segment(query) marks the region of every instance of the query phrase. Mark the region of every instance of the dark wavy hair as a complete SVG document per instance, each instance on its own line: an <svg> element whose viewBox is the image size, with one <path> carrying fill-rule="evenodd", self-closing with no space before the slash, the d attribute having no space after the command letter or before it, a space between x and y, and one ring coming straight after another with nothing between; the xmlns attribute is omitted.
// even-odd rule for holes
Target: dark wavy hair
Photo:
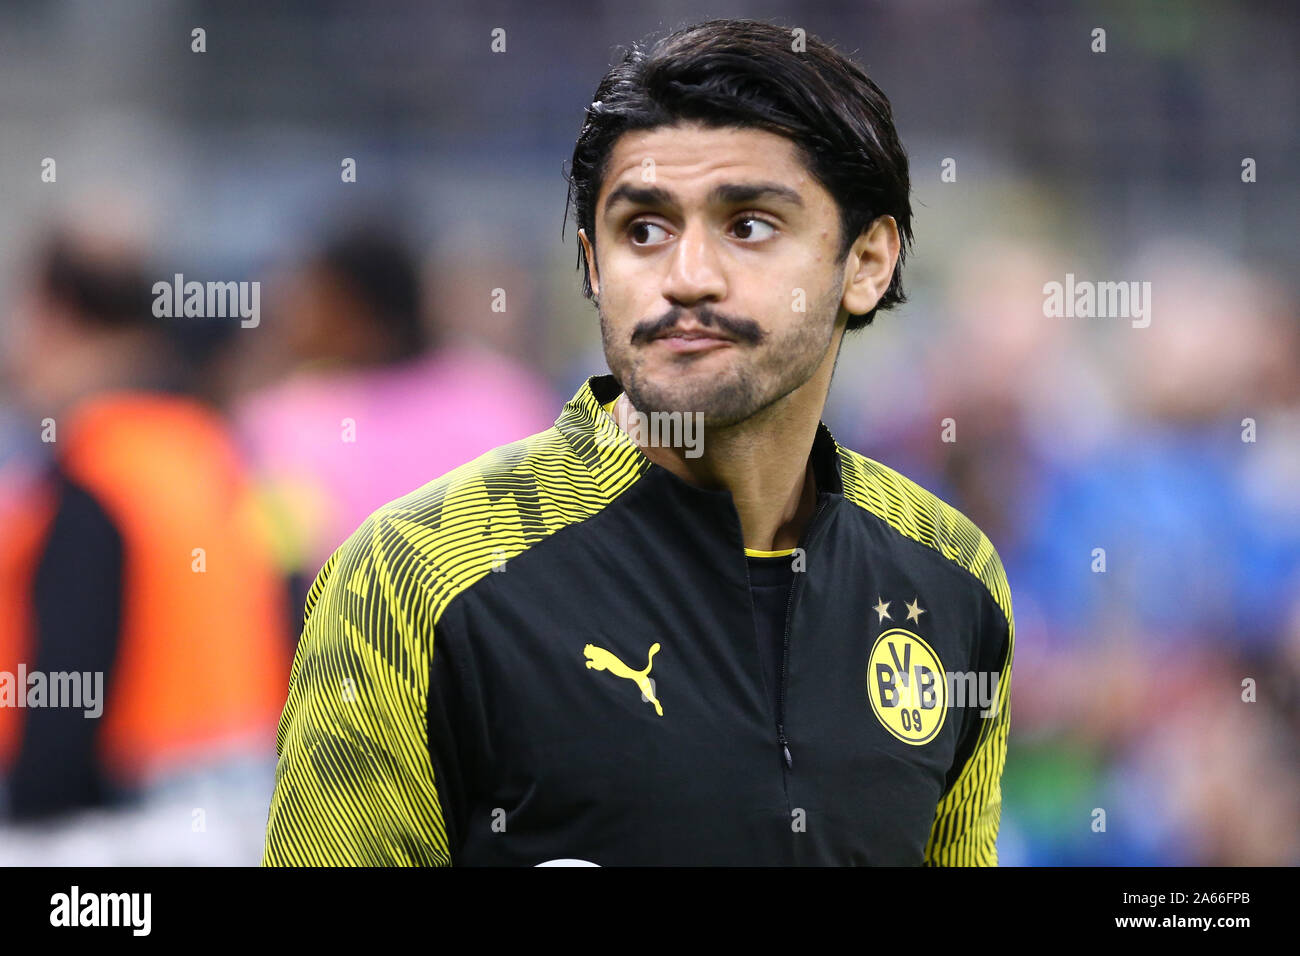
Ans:
<svg viewBox="0 0 1300 956"><path fill-rule="evenodd" d="M844 257L857 237L881 214L894 217L900 234L900 252L891 283L873 310L848 321L850 331L869 325L877 311L906 301L900 274L912 237L908 160L894 127L889 100L863 70L824 42L808 35L803 51L795 51L793 31L767 23L742 19L709 20L672 33L649 46L634 44L600 82L574 147L569 171L565 222L572 207L577 225L596 246L595 206L611 151L619 135L690 120L718 127L754 127L781 135L794 142L807 168L835 199L840 219L840 258ZM579 242L578 266L583 270L583 294L590 299L593 294L586 261Z"/></svg>

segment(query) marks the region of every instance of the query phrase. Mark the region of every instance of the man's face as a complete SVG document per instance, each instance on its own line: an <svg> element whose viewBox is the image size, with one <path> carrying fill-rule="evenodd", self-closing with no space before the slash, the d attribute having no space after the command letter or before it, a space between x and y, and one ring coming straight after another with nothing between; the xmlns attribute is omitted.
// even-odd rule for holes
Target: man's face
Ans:
<svg viewBox="0 0 1300 956"><path fill-rule="evenodd" d="M638 411L702 412L710 425L730 425L748 418L804 385L832 356L848 312L841 309L845 287L838 211L833 198L803 165L791 140L763 130L710 128L693 122L624 134L615 143L595 209L596 255L580 232L597 298L606 360Z"/></svg>

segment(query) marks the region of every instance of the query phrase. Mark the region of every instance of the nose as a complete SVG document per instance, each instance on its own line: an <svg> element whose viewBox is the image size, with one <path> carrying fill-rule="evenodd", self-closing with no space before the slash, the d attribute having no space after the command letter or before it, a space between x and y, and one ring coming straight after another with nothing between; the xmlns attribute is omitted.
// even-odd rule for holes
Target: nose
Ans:
<svg viewBox="0 0 1300 956"><path fill-rule="evenodd" d="M665 298L678 304L689 305L703 299L721 300L726 297L727 287L725 274L718 251L705 226L691 222L684 228L673 249L662 289Z"/></svg>

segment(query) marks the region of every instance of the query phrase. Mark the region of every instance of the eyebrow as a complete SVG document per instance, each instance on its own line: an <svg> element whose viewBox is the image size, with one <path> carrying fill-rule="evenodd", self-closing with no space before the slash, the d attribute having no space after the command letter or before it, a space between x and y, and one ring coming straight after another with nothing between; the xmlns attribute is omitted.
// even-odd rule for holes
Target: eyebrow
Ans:
<svg viewBox="0 0 1300 956"><path fill-rule="evenodd" d="M752 183L725 183L717 186L708 194L707 201L734 205L766 199L781 200L802 208L804 203L799 193L789 187L773 182ZM641 186L625 183L614 189L606 199L605 215L620 201L639 206L656 207L672 206L676 202L670 192L659 186Z"/></svg>

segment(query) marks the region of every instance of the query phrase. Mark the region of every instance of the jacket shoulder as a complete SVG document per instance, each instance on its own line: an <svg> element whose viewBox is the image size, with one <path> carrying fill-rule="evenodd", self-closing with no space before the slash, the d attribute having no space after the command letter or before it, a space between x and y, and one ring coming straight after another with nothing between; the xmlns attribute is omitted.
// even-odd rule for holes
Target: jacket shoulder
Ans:
<svg viewBox="0 0 1300 956"><path fill-rule="evenodd" d="M629 467L621 480L611 480L611 471L602 455L602 468L592 468L592 459L562 428L554 427L491 450L375 510L330 557L307 597L307 616L331 577L371 578L375 564L383 564L386 579L402 590L415 588L432 602L425 606L432 624L452 599L489 573L561 529L597 514L640 475L639 469Z"/></svg>
<svg viewBox="0 0 1300 956"><path fill-rule="evenodd" d="M928 547L972 574L983 583L1008 620L1013 619L1010 591L1000 557L989 539L976 524L961 512L915 482L893 469L841 445L839 451L845 497L889 525L899 533Z"/></svg>

